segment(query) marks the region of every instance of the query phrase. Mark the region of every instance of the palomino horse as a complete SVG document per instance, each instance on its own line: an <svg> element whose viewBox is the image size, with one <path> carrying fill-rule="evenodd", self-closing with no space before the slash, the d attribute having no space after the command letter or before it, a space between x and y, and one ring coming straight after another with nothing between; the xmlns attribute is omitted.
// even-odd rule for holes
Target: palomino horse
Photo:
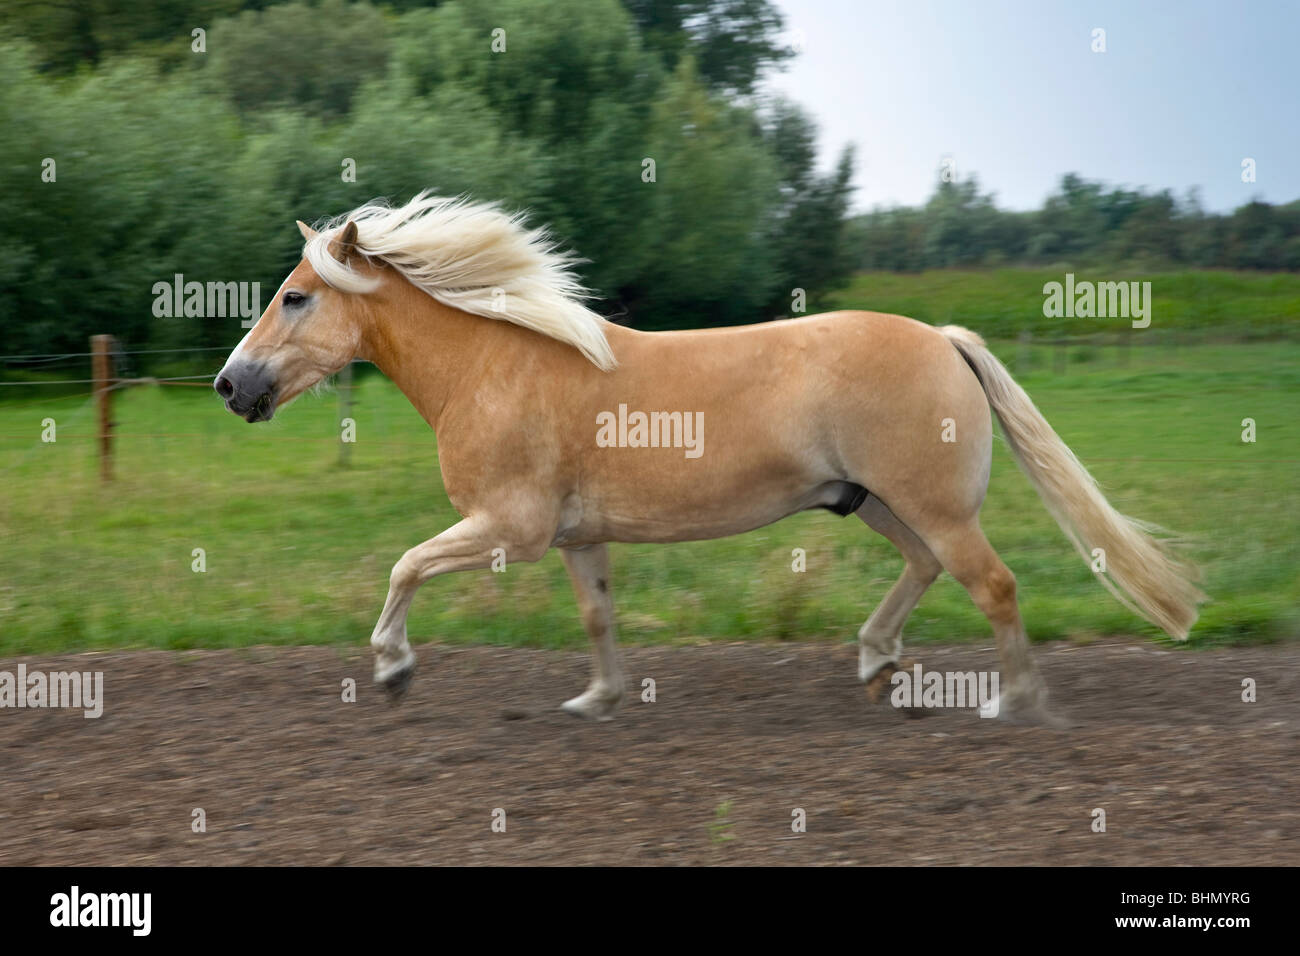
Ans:
<svg viewBox="0 0 1300 956"><path fill-rule="evenodd" d="M228 409L251 422L270 420L276 409L355 358L371 361L393 380L435 431L445 492L463 520L405 553L392 570L388 596L372 636L376 680L396 694L406 689L416 661L405 632L408 609L420 584L445 572L487 568L502 548L509 560L537 561L553 546L562 552L596 654L587 691L562 705L569 713L607 719L624 697L609 584L607 542L673 542L739 534L812 507L856 515L897 547L907 562L903 574L860 630L859 679L891 675L899 660L903 622L942 569L950 571L993 625L1002 671L1001 715L1046 719L1044 684L1033 662L1017 606L1015 578L988 543L977 520L990 475L993 410L1020 465L1085 561L1104 550L1102 582L1124 603L1178 639L1186 636L1202 597L1187 572L1141 524L1114 511L1087 472L977 335L957 327L934 328L905 317L865 312L838 312L743 327L648 333L610 324L584 306L572 265L547 236L492 206L420 195L400 208L371 203L314 231L300 222L305 255L214 382Z"/></svg>

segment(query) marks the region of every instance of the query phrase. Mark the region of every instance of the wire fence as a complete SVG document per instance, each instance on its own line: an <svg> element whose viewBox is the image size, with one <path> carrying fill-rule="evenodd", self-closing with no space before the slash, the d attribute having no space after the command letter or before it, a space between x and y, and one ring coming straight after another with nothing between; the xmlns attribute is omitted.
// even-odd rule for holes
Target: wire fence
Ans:
<svg viewBox="0 0 1300 956"><path fill-rule="evenodd" d="M74 419L79 418L101 392L143 385L206 387L216 373L197 375L150 377L123 377L115 375L111 384L102 389L17 404L0 403L0 410L21 408L84 398L85 404L73 413ZM1199 458L1103 457L1089 456L1090 461L1114 463L1186 464L1191 463L1233 464L1245 462L1275 464L1300 464L1300 459L1222 458ZM109 353L115 360L129 356L193 353L231 350L228 346L164 349L113 350ZM94 357L94 352L0 355L0 363L53 361ZM112 431L112 439L193 439L211 437L203 433L136 433L119 431L115 426ZM98 383L96 378L0 382L0 387L31 387ZM336 436L280 436L279 440L302 442L339 442ZM427 442L371 440L371 444L395 447L429 447ZM70 434L60 431L60 439L96 439L102 437L97 433ZM1039 341L1032 344L1066 347L1085 343L1056 340ZM0 474L9 472L34 454L35 448L17 462L10 463ZM0 434L0 439L16 440L31 439L31 435ZM347 390L359 388L354 384L338 384L336 388ZM1031 345L1026 336L1018 344L1024 349Z"/></svg>
<svg viewBox="0 0 1300 956"><path fill-rule="evenodd" d="M122 349L115 339L110 339L106 354L111 364L110 384L88 394L100 394L105 391L139 385L182 386L205 386L214 376L216 372L194 375L171 375L151 376L139 375L134 357L196 355L217 352L228 353L231 346L194 346L169 348ZM86 359L95 359L96 351L40 353L0 355L0 369L15 372L47 373L76 365L83 367ZM0 388L34 388L100 384L101 379L68 377L12 381L0 381ZM6 404L6 408L23 407Z"/></svg>
<svg viewBox="0 0 1300 956"><path fill-rule="evenodd" d="M213 346L209 347L189 347L166 349L114 350L113 354L123 355L187 353L209 351L230 351L230 346ZM91 357L96 353L90 352L80 353L43 353L24 355L0 355L0 362L15 360L29 360L55 358Z"/></svg>
<svg viewBox="0 0 1300 956"><path fill-rule="evenodd" d="M205 379L210 380L214 377L211 373L202 375L155 377L123 378L119 376L114 377L115 384L108 387L113 388L136 384L167 384L178 383L186 380ZM29 382L0 382L0 387L9 386L31 386L77 384L94 384L98 379L86 379L49 380Z"/></svg>

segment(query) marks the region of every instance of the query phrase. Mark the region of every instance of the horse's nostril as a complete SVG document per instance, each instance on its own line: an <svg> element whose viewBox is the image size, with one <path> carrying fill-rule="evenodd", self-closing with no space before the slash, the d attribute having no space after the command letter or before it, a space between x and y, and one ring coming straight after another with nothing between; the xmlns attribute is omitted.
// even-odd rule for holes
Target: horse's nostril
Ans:
<svg viewBox="0 0 1300 956"><path fill-rule="evenodd" d="M223 399L228 399L233 396L235 389L233 384L226 377L222 376L217 379L213 387Z"/></svg>

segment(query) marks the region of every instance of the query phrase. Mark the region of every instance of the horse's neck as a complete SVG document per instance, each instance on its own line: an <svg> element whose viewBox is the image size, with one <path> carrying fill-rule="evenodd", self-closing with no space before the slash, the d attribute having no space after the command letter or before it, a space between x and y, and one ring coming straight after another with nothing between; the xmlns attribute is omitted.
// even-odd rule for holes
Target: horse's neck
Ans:
<svg viewBox="0 0 1300 956"><path fill-rule="evenodd" d="M374 303L369 329L363 340L361 357L372 362L395 383L425 420L436 429L439 421L456 394L481 375L484 364L493 349L492 341L495 323L443 305L407 283L402 283L406 288L395 296L384 296Z"/></svg>

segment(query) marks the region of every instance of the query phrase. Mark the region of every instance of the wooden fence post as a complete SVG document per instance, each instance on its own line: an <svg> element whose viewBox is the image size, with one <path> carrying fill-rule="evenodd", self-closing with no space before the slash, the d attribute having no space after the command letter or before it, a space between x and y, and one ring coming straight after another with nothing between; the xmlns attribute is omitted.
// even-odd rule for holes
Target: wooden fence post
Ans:
<svg viewBox="0 0 1300 956"><path fill-rule="evenodd" d="M114 340L112 335L96 335L91 337L92 357L92 375L98 410L98 432L100 455L100 476L105 481L112 480L112 446L111 431L113 423L111 416L111 403L115 378L112 352Z"/></svg>

